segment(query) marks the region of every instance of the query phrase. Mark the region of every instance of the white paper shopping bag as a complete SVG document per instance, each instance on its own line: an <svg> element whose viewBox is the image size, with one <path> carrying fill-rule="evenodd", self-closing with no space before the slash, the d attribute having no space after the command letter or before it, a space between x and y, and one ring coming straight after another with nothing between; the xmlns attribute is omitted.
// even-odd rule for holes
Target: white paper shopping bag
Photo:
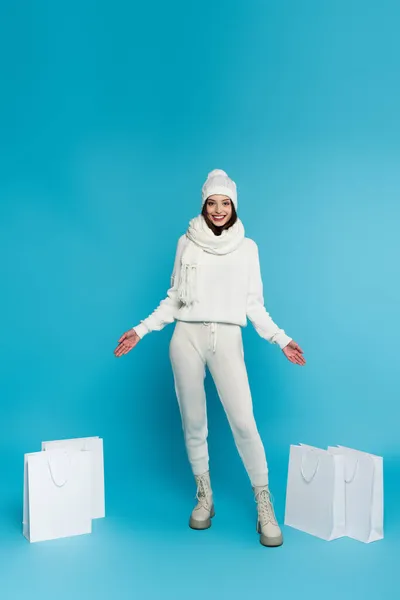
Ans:
<svg viewBox="0 0 400 600"><path fill-rule="evenodd" d="M345 536L345 514L344 475L344 458L324 450L303 445L291 445L290 450L285 513L285 525L292 527L325 540L332 540Z"/></svg>
<svg viewBox="0 0 400 600"><path fill-rule="evenodd" d="M92 529L91 512L91 452L86 452L59 450L53 450L48 452L39 452L25 455L24 466L24 496L23 519L23 534L31 542L36 542L91 533Z"/></svg>
<svg viewBox="0 0 400 600"><path fill-rule="evenodd" d="M346 536L367 544L384 538L384 503L383 480L383 458L359 451L339 446L337 447L329 447L329 452L344 456L345 462L345 474L346 524Z"/></svg>
<svg viewBox="0 0 400 600"><path fill-rule="evenodd" d="M104 518L105 514L105 495L104 472L103 439L99 437L89 437L85 438L76 438L46 442L42 442L42 450L46 451L50 449L61 448L68 448L85 451L87 450L92 453L92 490L91 494L92 510L92 519Z"/></svg>

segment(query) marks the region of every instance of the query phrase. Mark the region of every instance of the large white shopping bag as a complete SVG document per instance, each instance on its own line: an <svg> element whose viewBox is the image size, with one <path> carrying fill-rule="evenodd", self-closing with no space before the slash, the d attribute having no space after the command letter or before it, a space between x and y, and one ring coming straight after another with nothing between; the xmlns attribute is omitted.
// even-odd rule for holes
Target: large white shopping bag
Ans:
<svg viewBox="0 0 400 600"><path fill-rule="evenodd" d="M91 452L86 452L59 450L54 450L47 452L41 452L25 454L24 461L24 481L23 534L31 542L37 542L91 533L92 528L91 511Z"/></svg>
<svg viewBox="0 0 400 600"><path fill-rule="evenodd" d="M383 539L384 535L384 502L383 479L383 458L363 452L339 446L328 448L330 452L343 456L345 460L345 472L346 524L346 536L367 543Z"/></svg>
<svg viewBox="0 0 400 600"><path fill-rule="evenodd" d="M103 439L99 437L88 437L86 438L76 438L46 442L42 442L42 450L46 451L50 449L59 448L67 448L84 451L87 450L92 453L92 490L91 494L92 510L92 519L104 518L105 514L105 494L104 471Z"/></svg>
<svg viewBox="0 0 400 600"><path fill-rule="evenodd" d="M291 445L290 450L285 513L285 525L292 527L325 540L332 540L345 536L345 501L344 478L344 458L324 450L304 445Z"/></svg>

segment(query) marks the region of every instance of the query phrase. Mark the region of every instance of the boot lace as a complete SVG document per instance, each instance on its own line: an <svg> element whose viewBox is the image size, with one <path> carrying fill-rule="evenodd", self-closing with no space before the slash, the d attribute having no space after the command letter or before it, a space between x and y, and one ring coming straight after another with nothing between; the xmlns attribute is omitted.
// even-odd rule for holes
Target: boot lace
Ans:
<svg viewBox="0 0 400 600"><path fill-rule="evenodd" d="M207 481L205 477L200 476L198 479L197 486L196 498L201 506L208 510L210 508L208 503L209 489Z"/></svg>
<svg viewBox="0 0 400 600"><path fill-rule="evenodd" d="M259 521L261 525L266 525L270 523L277 525L277 521L275 515L272 503L272 497L269 489L265 488L258 492L256 497L256 501L258 505L258 511Z"/></svg>

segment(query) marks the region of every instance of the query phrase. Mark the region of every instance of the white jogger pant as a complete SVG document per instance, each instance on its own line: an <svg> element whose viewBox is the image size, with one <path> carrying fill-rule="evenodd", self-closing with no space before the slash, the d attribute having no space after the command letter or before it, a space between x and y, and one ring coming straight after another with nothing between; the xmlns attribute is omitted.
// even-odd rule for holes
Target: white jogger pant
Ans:
<svg viewBox="0 0 400 600"><path fill-rule="evenodd" d="M265 452L254 418L252 400L244 358L241 327L234 325L207 323L188 323L178 321L170 345L170 354L187 452L194 475L200 475L209 470L209 460L207 439L208 431L204 382L207 365L212 376L232 431L237 449L253 486L268 485L268 470Z"/></svg>

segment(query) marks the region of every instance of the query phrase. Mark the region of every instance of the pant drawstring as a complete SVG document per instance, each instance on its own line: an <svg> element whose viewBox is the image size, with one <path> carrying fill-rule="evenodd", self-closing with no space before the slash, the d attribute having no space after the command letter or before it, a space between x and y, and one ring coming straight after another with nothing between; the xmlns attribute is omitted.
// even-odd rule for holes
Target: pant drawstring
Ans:
<svg viewBox="0 0 400 600"><path fill-rule="evenodd" d="M205 327L210 325L209 342L208 349L214 353L216 352L217 342L217 323L204 323Z"/></svg>
<svg viewBox="0 0 400 600"><path fill-rule="evenodd" d="M213 353L217 352L216 351L217 343L217 325L216 323L212 323L211 326L211 331L213 343L212 345L213 347Z"/></svg>

